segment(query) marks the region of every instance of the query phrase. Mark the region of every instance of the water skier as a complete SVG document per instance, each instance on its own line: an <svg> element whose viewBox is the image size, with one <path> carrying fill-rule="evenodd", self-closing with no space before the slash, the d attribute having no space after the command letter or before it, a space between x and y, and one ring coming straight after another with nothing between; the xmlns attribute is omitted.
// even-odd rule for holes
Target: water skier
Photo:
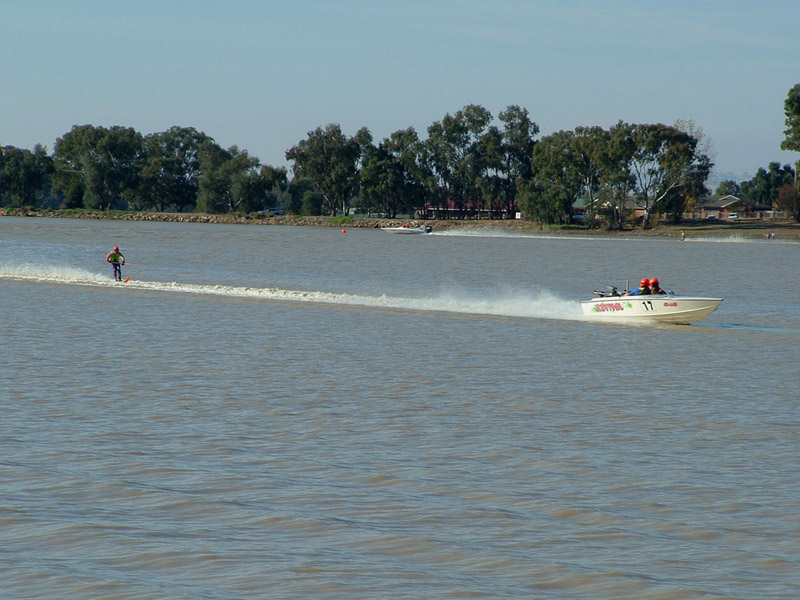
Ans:
<svg viewBox="0 0 800 600"><path fill-rule="evenodd" d="M114 246L113 250L107 255L106 261L111 264L115 281L122 281L121 270L121 266L125 264L125 260L124 256L120 251L118 246Z"/></svg>

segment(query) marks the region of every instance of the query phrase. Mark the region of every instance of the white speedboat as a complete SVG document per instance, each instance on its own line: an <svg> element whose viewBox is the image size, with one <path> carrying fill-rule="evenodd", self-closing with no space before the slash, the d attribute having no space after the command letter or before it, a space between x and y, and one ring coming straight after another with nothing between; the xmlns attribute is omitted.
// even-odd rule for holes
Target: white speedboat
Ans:
<svg viewBox="0 0 800 600"><path fill-rule="evenodd" d="M398 234L424 234L432 232L432 227L428 225L414 227L406 225L402 226L394 227L382 227L381 229L388 232Z"/></svg>
<svg viewBox="0 0 800 600"><path fill-rule="evenodd" d="M673 294L637 295L628 296L617 292L614 287L607 292L594 292L600 296L580 303L585 316L607 321L651 323L691 324L707 316L717 309L723 298L691 297L677 296Z"/></svg>

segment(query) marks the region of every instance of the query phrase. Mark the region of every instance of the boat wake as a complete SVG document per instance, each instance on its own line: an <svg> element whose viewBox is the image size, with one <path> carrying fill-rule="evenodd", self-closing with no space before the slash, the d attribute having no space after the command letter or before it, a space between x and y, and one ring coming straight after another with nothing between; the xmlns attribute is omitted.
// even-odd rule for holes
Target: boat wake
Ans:
<svg viewBox="0 0 800 600"><path fill-rule="evenodd" d="M438 231L434 229L430 236L449 237L490 238L519 239L517 240L556 240L563 241L567 240L588 241L595 241L600 240L611 241L616 238L592 235L547 233L537 231L525 230L520 231L497 229L489 227L473 227L471 228L457 228ZM636 240L640 238L617 238L615 239Z"/></svg>
<svg viewBox="0 0 800 600"><path fill-rule="evenodd" d="M758 244L768 244L772 245L779 244L798 244L800 242L789 239L782 239L778 238L766 239L762 237L747 237L740 234L731 234L724 236L702 236L687 238L685 242L720 243L735 243Z"/></svg>
<svg viewBox="0 0 800 600"><path fill-rule="evenodd" d="M566 233L547 233L531 231L508 231L489 227L477 228L458 228L440 231L435 230L429 235L443 237L498 238L507 238L525 240L589 241L594 242L604 241L611 242L646 243L660 242L665 243L674 243L680 241L676 238L664 237L648 237L635 235L629 236L609 236L598 234L583 234L578 232ZM800 244L800 241L780 238L780 234L775 239L766 239L762 237L746 236L740 234L718 235L697 235L693 233L683 241L689 243L717 243L778 244Z"/></svg>
<svg viewBox="0 0 800 600"><path fill-rule="evenodd" d="M541 237L534 234L523 232L508 231L500 229L494 229L489 227L481 228L476 227L470 228L458 228L442 230L438 231L434 229L431 235L443 237L465 237L488 238L526 238Z"/></svg>
<svg viewBox="0 0 800 600"><path fill-rule="evenodd" d="M22 280L51 283L118 288L128 290L146 290L170 293L182 293L293 302L306 302L407 310L448 312L452 313L563 320L585 320L579 302L560 298L545 290L537 292L506 292L490 298L482 297L471 297L467 294L443 292L425 297L405 297L386 295L366 295L335 292L292 290L276 288L132 280L125 283L114 282L106 276L78 268L68 268L29 263L20 265L0 264L0 279Z"/></svg>
<svg viewBox="0 0 800 600"><path fill-rule="evenodd" d="M106 275L96 274L80 268L66 266L45 264L30 262L16 263L0 262L0 278L45 282L90 285L114 285L115 282Z"/></svg>

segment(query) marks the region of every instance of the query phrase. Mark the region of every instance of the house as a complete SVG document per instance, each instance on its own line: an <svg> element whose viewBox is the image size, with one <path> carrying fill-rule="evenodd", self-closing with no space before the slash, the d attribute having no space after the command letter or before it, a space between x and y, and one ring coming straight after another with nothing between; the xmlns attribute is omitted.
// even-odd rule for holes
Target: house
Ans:
<svg viewBox="0 0 800 600"><path fill-rule="evenodd" d="M714 195L699 198L694 204L694 208L684 213L683 217L693 219L716 219L727 220L740 218L745 219L772 219L780 217L782 213L775 210L770 206L755 202L741 196L729 195ZM624 203L624 209L631 214L636 222L640 222L644 218L645 210L630 196ZM587 198L581 198L572 205L572 216L587 212L588 202ZM661 220L670 218L671 214L655 211L650 215ZM598 209L609 206L608 203L598 200Z"/></svg>
<svg viewBox="0 0 800 600"><path fill-rule="evenodd" d="M700 218L716 218L724 220L730 218L762 218L767 215L764 214L772 211L772 207L751 201L746 198L739 196L731 195L717 196L713 195L703 197L699 199L697 208L700 213Z"/></svg>

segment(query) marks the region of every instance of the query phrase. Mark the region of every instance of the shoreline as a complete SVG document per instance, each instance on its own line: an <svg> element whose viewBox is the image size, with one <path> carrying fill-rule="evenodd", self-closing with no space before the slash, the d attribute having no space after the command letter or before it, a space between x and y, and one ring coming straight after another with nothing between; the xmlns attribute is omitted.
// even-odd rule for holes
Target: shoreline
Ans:
<svg viewBox="0 0 800 600"><path fill-rule="evenodd" d="M575 225L566 226L542 227L532 221L512 220L435 220L277 215L220 215L196 213L170 213L118 211L80 211L12 209L0 209L0 217L59 218L135 221L257 225L272 225L353 229L391 227L407 224L413 226L429 223L435 232L457 229L492 229L504 231L535 234L634 237L680 238L682 229L688 238L701 234L705 237L725 237L736 234L749 239L764 239L769 234L774 233L777 240L791 240L800 242L800 225L790 220L738 220L734 222L688 220L678 225L660 223L656 228L644 231L640 229L610 230L604 228L590 229Z"/></svg>

